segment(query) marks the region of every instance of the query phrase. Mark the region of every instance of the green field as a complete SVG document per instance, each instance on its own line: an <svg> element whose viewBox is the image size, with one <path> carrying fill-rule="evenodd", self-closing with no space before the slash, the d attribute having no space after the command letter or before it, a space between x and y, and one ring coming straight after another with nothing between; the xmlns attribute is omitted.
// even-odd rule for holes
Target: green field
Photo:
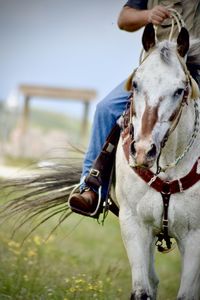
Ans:
<svg viewBox="0 0 200 300"><path fill-rule="evenodd" d="M104 226L98 224L95 220L75 215L72 215L62 226L47 239L48 235L56 221L52 220L35 232L21 245L24 237L30 229L30 225L25 227L18 232L14 238L11 237L12 229L10 224L1 224L0 237L1 242L0 247L1 265L0 272L0 299L3 300L9 299L36 300L42 299L67 300L77 299L122 300L128 299L131 291L131 281L130 270L126 255L121 239L118 221L116 217L109 215L105 222ZM178 287L180 264L177 253L178 252L174 251L166 255L158 253L156 256L156 267L160 278L159 299L164 300L170 300L175 299Z"/></svg>

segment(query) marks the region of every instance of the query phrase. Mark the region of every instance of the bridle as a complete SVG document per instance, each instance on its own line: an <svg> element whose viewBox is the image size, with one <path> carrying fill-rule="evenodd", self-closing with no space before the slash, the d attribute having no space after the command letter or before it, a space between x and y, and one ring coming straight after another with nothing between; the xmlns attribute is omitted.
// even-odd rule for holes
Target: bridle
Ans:
<svg viewBox="0 0 200 300"><path fill-rule="evenodd" d="M160 154L166 143L168 139L171 134L176 128L182 115L183 107L187 104L192 93L191 90L192 89L191 84L191 76L188 71L185 62L180 57L177 52L177 54L178 58L183 68L184 72L186 76L186 85L179 107L175 113L172 120L171 121L171 125L169 129L165 135L163 140L161 143L161 149ZM157 169L156 174L159 174L161 172L165 172L167 169L175 167L184 157L189 150L193 144L196 138L199 128L200 123L199 122L199 114L198 103L195 101L193 101L194 105L195 113L195 117L193 131L192 135L187 144L182 154L177 157L174 162L170 163L165 166L161 166L159 165L159 161L160 155L158 156L157 163ZM135 143L134 138L134 133L133 135L134 130L132 122L132 120L134 117L134 88L132 87L130 99L129 122L129 132L131 136L132 140L131 144ZM135 165L130 150L130 154L129 161L130 166L134 166ZM133 78L137 71L137 69L136 69L133 74ZM144 58L146 59L149 55Z"/></svg>

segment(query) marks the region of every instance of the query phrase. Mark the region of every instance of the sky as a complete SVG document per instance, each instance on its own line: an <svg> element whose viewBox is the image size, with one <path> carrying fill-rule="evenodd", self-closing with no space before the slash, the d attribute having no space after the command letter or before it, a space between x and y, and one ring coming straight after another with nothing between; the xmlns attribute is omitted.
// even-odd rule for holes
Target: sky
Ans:
<svg viewBox="0 0 200 300"><path fill-rule="evenodd" d="M125 2L120 0L78 0L74 1L62 0L0 0L0 100L4 101L12 94L16 92L19 84L33 84L71 88L91 88L97 90L98 95L90 109L90 119L92 119L96 103L100 100L118 84L127 77L138 64L138 60L141 47L141 32L131 33L121 31L117 26L117 20L119 13ZM71 101L51 101L34 99L31 105L42 107L48 110L54 110L80 116L82 112L82 106Z"/></svg>

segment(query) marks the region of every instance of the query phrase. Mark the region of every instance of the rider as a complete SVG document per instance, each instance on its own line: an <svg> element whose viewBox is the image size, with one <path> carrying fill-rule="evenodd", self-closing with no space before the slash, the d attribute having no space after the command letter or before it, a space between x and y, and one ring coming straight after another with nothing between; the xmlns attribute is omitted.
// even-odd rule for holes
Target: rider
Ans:
<svg viewBox="0 0 200 300"><path fill-rule="evenodd" d="M88 149L84 160L81 181L80 193L74 193L69 200L69 205L73 211L89 216L98 217L97 207L99 203L98 188L103 187L100 191L102 200L107 197L108 187L110 174L112 167L115 150L119 135L119 128L115 126L118 119L126 108L130 94L124 89L125 81L118 86L106 97L97 105L93 123L92 132ZM171 23L170 17L170 13L167 7L176 9L182 16L190 33L195 37L200 37L200 27L199 22L200 8L200 4L199 0L193 0L192 2L188 0L176 1L178 0L145 0L141 1L135 0L129 0L124 6L119 14L118 23L119 28L129 32L133 32L143 27L148 23L152 23L159 26L157 32L157 36L159 40L165 38L169 35ZM109 142L105 143L107 136L111 131ZM176 30L175 34L177 33L178 27Z"/></svg>

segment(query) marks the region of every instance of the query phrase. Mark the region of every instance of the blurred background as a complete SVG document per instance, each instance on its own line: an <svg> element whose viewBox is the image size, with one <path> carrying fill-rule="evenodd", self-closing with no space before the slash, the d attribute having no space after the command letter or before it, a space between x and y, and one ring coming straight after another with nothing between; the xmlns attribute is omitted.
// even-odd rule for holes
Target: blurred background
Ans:
<svg viewBox="0 0 200 300"><path fill-rule="evenodd" d="M120 31L117 25L117 19L120 11L125 2L111 0L107 1L87 0L83 1L53 0L0 0L0 35L1 39L0 58L0 84L1 160L6 157L16 157L37 158L63 146L68 140L86 146L96 104L100 100L118 84L127 77L138 63L138 59L141 47L141 32L131 33ZM84 105L83 99L79 95L75 95L75 99L70 99L70 95L62 89L69 89L75 91L86 90L90 92L88 104ZM39 87L51 89L46 91L43 89L38 92ZM48 97L42 96L47 91Z"/></svg>

